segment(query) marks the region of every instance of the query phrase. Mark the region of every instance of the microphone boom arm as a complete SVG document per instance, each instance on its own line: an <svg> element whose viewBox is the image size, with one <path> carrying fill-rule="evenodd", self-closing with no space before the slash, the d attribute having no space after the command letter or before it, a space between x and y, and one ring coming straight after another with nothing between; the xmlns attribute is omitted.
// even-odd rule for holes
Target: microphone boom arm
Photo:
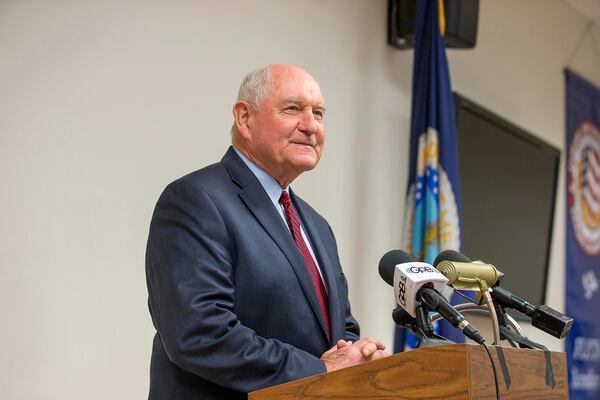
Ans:
<svg viewBox="0 0 600 400"><path fill-rule="evenodd" d="M485 302L486 303L491 322L492 330L494 338L492 345L499 345L501 340L500 330L498 321L498 317L493 302L490 292L490 289L487 284L486 281L478 278L476 280Z"/></svg>

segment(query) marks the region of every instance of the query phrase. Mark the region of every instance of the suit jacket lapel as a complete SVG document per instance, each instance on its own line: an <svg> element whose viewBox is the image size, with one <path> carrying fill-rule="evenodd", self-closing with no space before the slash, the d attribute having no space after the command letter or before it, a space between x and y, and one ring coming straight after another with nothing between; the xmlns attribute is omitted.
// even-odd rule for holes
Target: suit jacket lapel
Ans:
<svg viewBox="0 0 600 400"><path fill-rule="evenodd" d="M288 228L276 209L259 181L234 151L231 146L222 161L229 172L232 180L242 187L239 196L265 230L281 250L289 262L317 319L326 338L327 334L325 323L308 268Z"/></svg>

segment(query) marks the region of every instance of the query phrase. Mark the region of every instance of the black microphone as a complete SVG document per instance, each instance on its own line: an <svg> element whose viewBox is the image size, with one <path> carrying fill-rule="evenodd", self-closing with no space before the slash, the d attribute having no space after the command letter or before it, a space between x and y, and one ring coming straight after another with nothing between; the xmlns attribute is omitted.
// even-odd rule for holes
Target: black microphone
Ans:
<svg viewBox="0 0 600 400"><path fill-rule="evenodd" d="M471 324L451 305L447 301L444 296L432 288L427 287L423 287L419 292L421 302L425 304L430 310L437 312L451 324L456 328L459 329L469 338L480 344L484 344L484 339L475 327Z"/></svg>
<svg viewBox="0 0 600 400"><path fill-rule="evenodd" d="M473 261L465 255L457 251L453 250L445 250L438 254L438 255L435 259L433 265L436 266L443 261L452 261L469 263Z"/></svg>
<svg viewBox="0 0 600 400"><path fill-rule="evenodd" d="M447 320L456 328L461 330L465 335L479 344L483 344L484 339L474 327L458 312L446 300L434 287L447 282L446 278L429 264L418 262L409 254L401 250L393 250L386 253L381 259L379 265L379 273L384 281L393 286L395 281L399 283L399 288L394 287L398 304L410 314L415 317L416 305L423 303L429 310L438 312L441 316Z"/></svg>
<svg viewBox="0 0 600 400"><path fill-rule="evenodd" d="M400 250L390 250L383 255L379 262L378 269L380 276L388 285L393 286L395 267L396 265L415 261L413 257L404 251Z"/></svg>
<svg viewBox="0 0 600 400"><path fill-rule="evenodd" d="M498 282L492 288L491 295L494 301L504 307L513 309L522 313L530 317L533 326L551 335L560 339L564 338L569 332L573 323L573 319L545 305L537 307L516 295L501 287ZM443 261L450 261L468 263L472 262L470 258L458 252L451 250L445 250L437 256L433 264L436 266Z"/></svg>
<svg viewBox="0 0 600 400"><path fill-rule="evenodd" d="M392 318L395 324L402 327L406 328L416 333L417 332L416 325L417 320L413 317L405 310L401 307L398 307L393 310L392 314Z"/></svg>
<svg viewBox="0 0 600 400"><path fill-rule="evenodd" d="M561 313L546 305L535 306L499 286L493 286L491 295L493 299L504 307L511 308L531 317L531 325L559 339L563 339L569 333L573 323L573 319L565 314Z"/></svg>

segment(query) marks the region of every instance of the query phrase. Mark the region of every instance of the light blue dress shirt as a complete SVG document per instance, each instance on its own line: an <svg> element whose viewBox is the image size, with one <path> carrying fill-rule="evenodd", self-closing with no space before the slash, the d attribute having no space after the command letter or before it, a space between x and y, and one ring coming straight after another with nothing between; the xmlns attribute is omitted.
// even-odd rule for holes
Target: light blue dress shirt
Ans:
<svg viewBox="0 0 600 400"><path fill-rule="evenodd" d="M279 199L283 190L289 193L289 185L284 189L281 188L278 182L265 171L259 167L249 159L240 151L234 147L236 152L257 178L268 195L284 222L286 226L290 229L286 219L285 212L283 206L279 203ZM324 281L319 263L314 253L310 242L301 223L301 233L304 240L317 267L322 280Z"/></svg>

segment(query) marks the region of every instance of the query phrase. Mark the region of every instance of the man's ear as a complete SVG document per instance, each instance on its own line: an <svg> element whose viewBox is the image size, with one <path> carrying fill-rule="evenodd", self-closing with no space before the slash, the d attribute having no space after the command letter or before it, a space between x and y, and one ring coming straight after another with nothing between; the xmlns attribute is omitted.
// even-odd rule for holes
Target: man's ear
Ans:
<svg viewBox="0 0 600 400"><path fill-rule="evenodd" d="M244 139L248 139L251 134L250 125L249 127L252 112L250 104L244 101L237 101L234 105L232 110L234 118L234 123L236 127L237 131Z"/></svg>

